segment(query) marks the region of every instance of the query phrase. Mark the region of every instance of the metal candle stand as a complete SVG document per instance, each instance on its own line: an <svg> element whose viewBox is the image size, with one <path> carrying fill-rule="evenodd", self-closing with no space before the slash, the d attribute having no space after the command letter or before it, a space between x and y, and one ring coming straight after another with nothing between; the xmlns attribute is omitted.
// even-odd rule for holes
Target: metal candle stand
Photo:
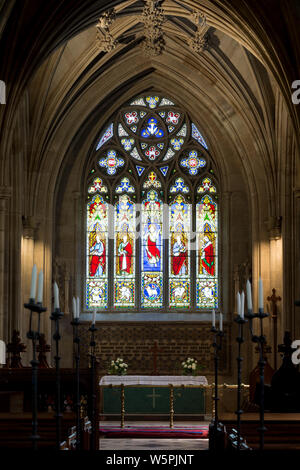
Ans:
<svg viewBox="0 0 300 470"><path fill-rule="evenodd" d="M258 344L259 350L259 362L258 362L260 373L260 406L259 404L260 412L260 426L258 430L260 434L260 445L259 449L262 450L264 449L264 434L267 429L265 428L264 423L264 368L266 363L264 357L264 344L266 344L266 339L263 333L263 319L269 316L269 314L263 312L263 309L259 309L259 313L253 314L251 310L248 310L248 315L244 315L249 319L249 323L250 331L252 337L252 341ZM260 335L254 335L253 330L253 319L257 317L260 321Z"/></svg>
<svg viewBox="0 0 300 470"><path fill-rule="evenodd" d="M57 450L60 450L61 434L61 420L62 416L61 411L61 397L60 374L60 366L59 345L59 341L61 338L59 331L59 321L63 316L63 312L61 312L60 308L56 308L50 317L50 319L54 321L54 332L53 337L56 347L54 360L55 358L56 376L56 399L55 406L56 414L55 412L56 424L56 446Z"/></svg>
<svg viewBox="0 0 300 470"><path fill-rule="evenodd" d="M244 341L243 332L243 326L247 321L239 315L233 320L238 324L238 336L236 340L238 344L237 369L238 372L237 377L237 408L236 412L237 418L237 450L239 451L241 448L241 435L240 430L241 418L241 414L244 412L241 408L241 382L242 384L241 373L242 367L241 367L243 359L241 356L241 345Z"/></svg>
<svg viewBox="0 0 300 470"><path fill-rule="evenodd" d="M78 335L78 327L80 323L78 318L74 318L74 320L70 323L73 327L73 342L76 346L75 356L76 374L76 406L76 450L81 450L81 435L80 428L81 430L80 423L80 409L81 405L80 400L80 371L79 367L80 361L80 339Z"/></svg>
<svg viewBox="0 0 300 470"><path fill-rule="evenodd" d="M96 345L95 340L95 332L98 330L93 323L89 330L91 333L91 339L90 343L91 351L90 355L91 361L90 363L91 367L91 388L92 392L91 397L91 404L90 413L92 426L91 427L91 451L95 450L95 437L96 431L95 426L96 422L95 411L96 396L95 381L95 367L96 363L95 348Z"/></svg>
<svg viewBox="0 0 300 470"><path fill-rule="evenodd" d="M219 352L222 348L222 339L224 335L224 331L218 330L214 327L212 327L211 332L214 333L214 340L213 344L214 350L215 379L214 389L215 388L213 400L214 400L214 407L215 411L213 420L210 426L210 437L209 448L213 451L220 450L220 441L222 433L222 428L219 423L218 416L218 376L219 356ZM219 337L219 342L217 341Z"/></svg>
<svg viewBox="0 0 300 470"><path fill-rule="evenodd" d="M37 386L38 382L37 378L38 368L39 362L36 357L36 343L39 339L40 335L40 314L48 310L42 306L42 303L35 303L35 299L30 299L28 303L24 304L24 307L30 311L29 331L27 333L27 338L32 340L33 357L30 362L32 367L32 436L30 436L31 442L32 440L33 450L37 450L38 446L38 441L41 437L37 434L38 424L37 418L38 410L38 391ZM33 312L37 313L38 317L37 322L37 329L38 330L34 331L32 326L33 320Z"/></svg>

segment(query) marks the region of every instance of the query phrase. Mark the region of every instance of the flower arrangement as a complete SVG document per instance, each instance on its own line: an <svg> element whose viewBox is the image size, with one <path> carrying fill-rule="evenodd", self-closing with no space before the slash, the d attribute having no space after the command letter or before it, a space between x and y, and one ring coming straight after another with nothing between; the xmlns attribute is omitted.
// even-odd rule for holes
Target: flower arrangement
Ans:
<svg viewBox="0 0 300 470"><path fill-rule="evenodd" d="M197 362L198 361L193 358L188 357L186 361L182 362L183 372L186 375L196 375L197 368L198 368Z"/></svg>
<svg viewBox="0 0 300 470"><path fill-rule="evenodd" d="M109 367L108 372L111 375L126 375L128 364L124 362L125 361L121 358L117 358L116 360L112 360Z"/></svg>

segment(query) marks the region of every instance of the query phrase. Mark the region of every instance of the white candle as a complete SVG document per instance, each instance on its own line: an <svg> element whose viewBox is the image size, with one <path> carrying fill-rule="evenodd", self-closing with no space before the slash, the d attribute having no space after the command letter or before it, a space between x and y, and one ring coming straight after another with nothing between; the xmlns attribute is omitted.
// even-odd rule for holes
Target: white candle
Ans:
<svg viewBox="0 0 300 470"><path fill-rule="evenodd" d="M92 324L95 325L96 319L96 307L94 307L93 311L93 315Z"/></svg>
<svg viewBox="0 0 300 470"><path fill-rule="evenodd" d="M245 299L245 295L244 291L242 291L241 296L241 305L240 316L243 320L244 318L244 309Z"/></svg>
<svg viewBox="0 0 300 470"><path fill-rule="evenodd" d="M223 331L223 315L224 314L220 313L220 320L219 327L220 331Z"/></svg>
<svg viewBox="0 0 300 470"><path fill-rule="evenodd" d="M241 299L239 291L237 294L237 315L240 316L241 310Z"/></svg>
<svg viewBox="0 0 300 470"><path fill-rule="evenodd" d="M76 310L77 318L79 318L80 314L80 308L79 297L77 297L77 306Z"/></svg>
<svg viewBox="0 0 300 470"><path fill-rule="evenodd" d="M77 309L76 300L74 296L73 299L73 317L76 318L77 316Z"/></svg>
<svg viewBox="0 0 300 470"><path fill-rule="evenodd" d="M54 310L59 309L59 290L58 286L56 282L55 281L53 286L54 294Z"/></svg>
<svg viewBox="0 0 300 470"><path fill-rule="evenodd" d="M248 311L252 311L252 297L251 288L251 284L249 280L248 279L246 285L247 301L247 305Z"/></svg>
<svg viewBox="0 0 300 470"><path fill-rule="evenodd" d="M259 306L258 304L259 310L263 311L264 309L263 291L263 283L261 277L259 277Z"/></svg>
<svg viewBox="0 0 300 470"><path fill-rule="evenodd" d="M33 299L34 301L36 294L36 290L37 272L37 268L35 264L34 265L32 269L31 286L30 295L30 299Z"/></svg>
<svg viewBox="0 0 300 470"><path fill-rule="evenodd" d="M41 303L42 305L43 297L43 272L44 271L40 270L38 278L38 288L37 303Z"/></svg>
<svg viewBox="0 0 300 470"><path fill-rule="evenodd" d="M212 327L215 327L215 309L213 309L212 312Z"/></svg>

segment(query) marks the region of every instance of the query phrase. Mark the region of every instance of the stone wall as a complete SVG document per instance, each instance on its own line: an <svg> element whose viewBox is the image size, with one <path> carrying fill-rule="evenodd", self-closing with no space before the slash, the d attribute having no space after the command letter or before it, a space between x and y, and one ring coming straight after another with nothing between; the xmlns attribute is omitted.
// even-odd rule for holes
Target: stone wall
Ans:
<svg viewBox="0 0 300 470"><path fill-rule="evenodd" d="M201 372L205 375L213 375L214 367L214 360L212 343L213 337L210 331L211 325L207 324L171 325L140 324L122 325L105 325L100 327L96 333L96 354L102 373L106 373L111 360L121 356L128 364L128 374L151 374L153 370L153 354L151 350L157 340L159 350L157 362L157 370L160 375L174 375L182 373L181 362L190 357L195 358L202 367ZM231 344L230 329L225 326L225 335L220 362L220 374L225 375L230 375L231 353L229 346ZM88 361L90 334L87 328L81 327L82 365L87 365Z"/></svg>

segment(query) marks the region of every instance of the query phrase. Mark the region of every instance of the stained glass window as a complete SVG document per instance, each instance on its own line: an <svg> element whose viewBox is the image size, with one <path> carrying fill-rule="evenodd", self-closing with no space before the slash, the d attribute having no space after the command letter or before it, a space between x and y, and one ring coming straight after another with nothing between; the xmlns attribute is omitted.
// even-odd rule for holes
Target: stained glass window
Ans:
<svg viewBox="0 0 300 470"><path fill-rule="evenodd" d="M135 225L135 206L128 195L120 195L115 207L114 234L114 293L114 307L133 307L135 304L135 238L136 234Z"/></svg>
<svg viewBox="0 0 300 470"><path fill-rule="evenodd" d="M107 308L108 298L108 268L107 264L108 254L108 206L101 195L97 194L87 203L87 232L86 236L87 246L87 270L86 275L87 279L86 290L86 302L87 308L95 306L103 308Z"/></svg>
<svg viewBox="0 0 300 470"><path fill-rule="evenodd" d="M177 195L170 205L169 219L170 221L169 226L170 230L169 235L169 303L170 307L189 307L190 303L190 255L189 244L191 225L191 211L190 204L186 201L182 195Z"/></svg>
<svg viewBox="0 0 300 470"><path fill-rule="evenodd" d="M197 266L196 273L197 277L196 286L196 299L197 307L204 308L218 308L218 255L218 214L216 201L208 194L204 194L196 205L197 257ZM209 186L205 191L209 191ZM203 181L201 187L203 188Z"/></svg>
<svg viewBox="0 0 300 470"><path fill-rule="evenodd" d="M156 190L150 190L142 204L142 211L141 256L141 307L161 307L163 302L163 241L162 237L163 233L163 213L162 202L159 198Z"/></svg>
<svg viewBox="0 0 300 470"><path fill-rule="evenodd" d="M195 123L190 120L188 112L173 100L159 93L151 92L133 98L121 107L103 128L95 148L94 157L86 187L87 203L86 218L86 306L89 310L94 306L112 313L117 309L125 312L152 311L169 312L173 310L195 312L200 309L206 311L219 305L218 250L218 186L214 163L206 142ZM194 238L192 230L197 230Z"/></svg>

